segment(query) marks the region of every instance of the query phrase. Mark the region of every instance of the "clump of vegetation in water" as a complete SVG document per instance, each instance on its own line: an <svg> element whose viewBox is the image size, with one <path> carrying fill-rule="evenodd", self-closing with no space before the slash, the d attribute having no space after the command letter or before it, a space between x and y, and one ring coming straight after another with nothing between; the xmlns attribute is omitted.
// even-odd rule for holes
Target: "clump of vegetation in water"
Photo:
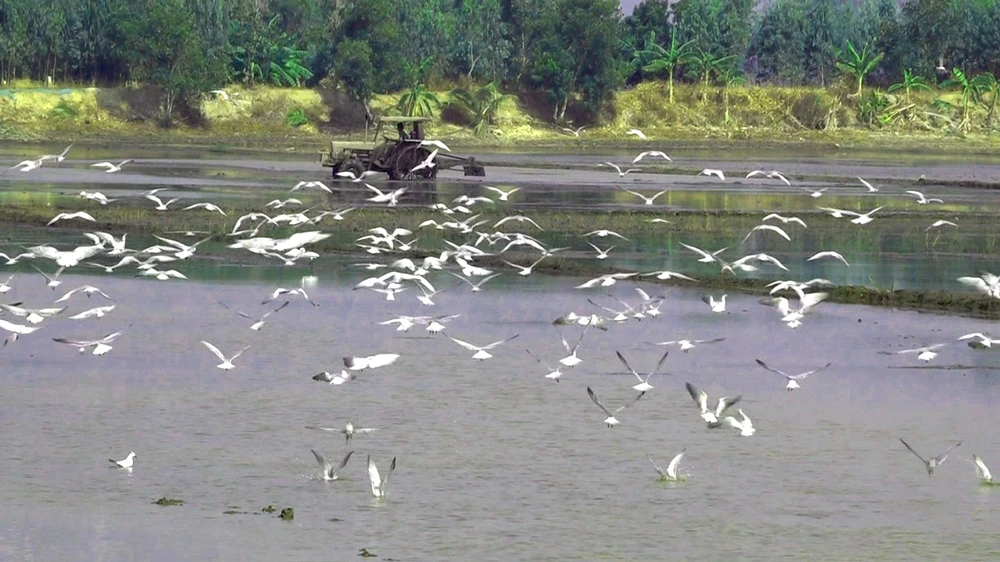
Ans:
<svg viewBox="0 0 1000 562"><path fill-rule="evenodd" d="M262 509L262 512L267 513L273 513L278 510L274 507L275 506L269 504L269 505Z"/></svg>
<svg viewBox="0 0 1000 562"><path fill-rule="evenodd" d="M184 505L185 502L183 500L175 498L169 498L164 496L152 503L157 505L164 506L179 506Z"/></svg>
<svg viewBox="0 0 1000 562"><path fill-rule="evenodd" d="M283 509L282 509L279 515L279 519L286 521L290 521L294 519L294 511L292 507L288 507Z"/></svg>

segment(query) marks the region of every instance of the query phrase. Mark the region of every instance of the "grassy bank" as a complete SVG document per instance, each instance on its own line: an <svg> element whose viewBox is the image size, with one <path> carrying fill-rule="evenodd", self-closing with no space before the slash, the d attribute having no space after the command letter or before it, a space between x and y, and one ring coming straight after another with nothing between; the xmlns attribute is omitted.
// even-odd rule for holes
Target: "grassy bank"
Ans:
<svg viewBox="0 0 1000 562"><path fill-rule="evenodd" d="M967 152L988 151L996 147L985 108L973 105L967 127L961 127L958 93L946 91L911 92L911 99L868 91L860 98L851 98L835 88L789 88L766 86L736 86L726 90L681 84L676 87L674 104L668 103L664 82L645 82L617 94L605 122L589 124L579 138L548 122L549 109L512 95L501 103L492 134L474 136L471 128L447 111L429 132L434 136L449 139L458 146L543 146L646 145L657 142L714 143L835 143L841 146ZM207 94L191 124L165 129L156 124L158 93L145 88L43 88L31 83L18 83L0 92L0 138L24 141L94 141L200 145L268 150L315 150L331 138L359 138L365 129L361 108L341 93L325 90L226 87L225 94ZM394 114L397 95L380 95L371 101L376 113ZM652 139L646 144L624 132L639 127ZM439 99L447 99L447 92L438 92Z"/></svg>

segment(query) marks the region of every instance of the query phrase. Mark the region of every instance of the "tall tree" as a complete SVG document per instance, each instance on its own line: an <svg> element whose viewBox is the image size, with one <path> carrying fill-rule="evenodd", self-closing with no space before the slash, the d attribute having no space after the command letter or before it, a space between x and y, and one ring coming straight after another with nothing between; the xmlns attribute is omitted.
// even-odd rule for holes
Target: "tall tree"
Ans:
<svg viewBox="0 0 1000 562"><path fill-rule="evenodd" d="M804 4L797 0L780 0L770 4L764 12L749 46L751 71L757 74L759 79L774 83L795 85L804 83L806 79L805 60L806 43L805 16Z"/></svg>
<svg viewBox="0 0 1000 562"><path fill-rule="evenodd" d="M734 55L741 65L745 57L751 33L750 20L758 0L680 0L673 8L680 42L694 41L693 48L720 57Z"/></svg>
<svg viewBox="0 0 1000 562"><path fill-rule="evenodd" d="M503 78L505 61L510 57L511 47L507 35L506 25L501 19L500 0L466 0L455 10L455 31L452 35L449 56L450 68L465 75L469 78L478 77L493 82Z"/></svg>
<svg viewBox="0 0 1000 562"><path fill-rule="evenodd" d="M563 119L572 94L579 93L587 110L593 113L599 112L605 102L624 80L624 67L617 58L618 52L621 13L617 0L558 0L547 7L541 19L536 22L540 44L537 51L542 55L537 57L532 70L533 86L548 92L553 103L555 121Z"/></svg>
<svg viewBox="0 0 1000 562"><path fill-rule="evenodd" d="M172 125L175 110L181 105L194 104L200 92L217 86L224 74L224 62L210 58L211 50L204 40L193 13L182 0L142 0L136 8L136 16L122 26L135 78L163 88L161 122L166 126Z"/></svg>

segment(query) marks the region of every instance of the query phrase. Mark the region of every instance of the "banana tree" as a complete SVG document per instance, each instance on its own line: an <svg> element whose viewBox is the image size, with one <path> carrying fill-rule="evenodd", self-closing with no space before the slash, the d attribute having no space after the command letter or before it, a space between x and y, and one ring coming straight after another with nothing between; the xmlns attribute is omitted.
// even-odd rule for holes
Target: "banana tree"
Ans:
<svg viewBox="0 0 1000 562"><path fill-rule="evenodd" d="M972 101L979 99L979 94L983 86L982 81L978 81L974 79L970 80L961 69L955 67L952 71L952 77L944 81L940 84L940 88L950 88L957 85L961 90L962 118L958 129L963 130L967 128L969 124L969 106Z"/></svg>
<svg viewBox="0 0 1000 562"><path fill-rule="evenodd" d="M724 118L724 123L729 125L730 119L729 88L734 86L743 85L747 83L746 79L741 74L739 69L735 64L718 68L718 79L722 86L723 90Z"/></svg>
<svg viewBox="0 0 1000 562"><path fill-rule="evenodd" d="M927 85L923 76L913 74L909 69L905 69L902 82L891 85L887 91L890 93L900 90L904 91L906 101L907 105L911 103L910 94L912 90L930 90L930 87Z"/></svg>
<svg viewBox="0 0 1000 562"><path fill-rule="evenodd" d="M692 55L690 48L694 41L689 41L677 46L676 33L671 33L671 40L669 49L665 49L655 41L655 32L651 31L646 43L647 48L636 52L636 59L649 61L641 67L644 72L652 73L666 71L668 83L668 100L671 105L674 101L674 78L676 66L686 64Z"/></svg>
<svg viewBox="0 0 1000 562"><path fill-rule="evenodd" d="M460 106L471 114L474 125L474 131L476 135L482 135L488 132L495 119L501 102L511 96L505 94L501 94L495 84L491 82L473 91L465 88L460 88L453 90L449 93L449 103L454 103Z"/></svg>
<svg viewBox="0 0 1000 562"><path fill-rule="evenodd" d="M443 102L431 91L426 87L425 78L433 61L433 57L425 57L416 68L409 66L410 74L413 78L412 85L398 100L396 108L405 116L416 116L433 115L435 109L439 109Z"/></svg>
<svg viewBox="0 0 1000 562"><path fill-rule="evenodd" d="M687 63L695 74L698 76L702 86L701 93L701 99L703 102L707 100L707 92L712 74L719 71L727 64L735 60L736 55L730 55L717 58L711 53L698 49L697 53L692 54L687 60Z"/></svg>
<svg viewBox="0 0 1000 562"><path fill-rule="evenodd" d="M421 82L416 82L406 91L402 94L397 103L396 108L405 116L426 116L433 115L435 109L441 108L441 100Z"/></svg>
<svg viewBox="0 0 1000 562"><path fill-rule="evenodd" d="M992 129L992 121L997 103L997 98L1000 93L1000 84L994 74L988 72L977 76L972 81L978 88L978 93L980 101L987 110L985 124L988 134ZM985 97L983 94L989 94Z"/></svg>
<svg viewBox="0 0 1000 562"><path fill-rule="evenodd" d="M833 49L838 60L834 63L840 71L853 77L857 82L857 88L854 96L859 97L862 92L864 78L874 70L884 57L885 53L874 54L870 43L866 44L859 53L848 39L846 52L836 48Z"/></svg>

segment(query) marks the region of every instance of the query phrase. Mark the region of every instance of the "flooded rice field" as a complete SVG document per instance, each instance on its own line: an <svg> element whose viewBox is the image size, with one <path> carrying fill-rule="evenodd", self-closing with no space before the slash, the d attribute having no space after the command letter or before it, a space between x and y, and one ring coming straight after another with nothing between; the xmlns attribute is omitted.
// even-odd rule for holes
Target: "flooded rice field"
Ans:
<svg viewBox="0 0 1000 562"><path fill-rule="evenodd" d="M479 276L471 254L409 279L357 288L392 268L367 271L357 263L391 264L392 254L322 255L309 264L248 265L219 253L204 259L194 256L157 265L187 279L142 277L132 263L106 275L100 267L69 266L50 283L32 265L54 277L58 265L42 257L0 267L0 321L32 329L0 350L0 436L5 447L0 500L10 507L0 519L0 558L15 560L345 559L365 554L379 560L617 560L732 558L744 560L998 559L1000 488L982 483L972 456L1000 467L1000 435L989 422L1000 394L1000 353L957 337L993 330L994 321L822 302L806 311L797 327L756 296L729 294L724 311L712 312L699 290L647 284L639 275L581 290L588 278L519 274L513 266ZM802 280L823 276L836 284L974 292L954 279L996 269L995 195L988 190L933 183L949 174L932 161L919 188L901 174L872 174L867 166L896 167L891 159L844 163L832 155L819 180L721 182L668 172L619 177L593 164L628 161L624 152L574 156L569 170L530 166L552 156L486 154L488 184L522 188L506 203L509 215L579 211L633 212L637 222L663 215L682 226L651 223L625 241L507 225L577 259L598 262L588 241L602 248L618 245L602 263L629 273L668 269L696 277L718 275L720 263L700 263L686 244L734 258L764 251L783 261L789 272L764 264L739 276ZM306 206L371 205L354 184L333 181L312 161L142 152L118 174L95 173L88 164L114 155L83 149L57 166L0 176L0 204L67 208L80 190L99 190L121 206L149 205L141 193L163 186L160 196L240 208L282 197L300 180L324 180L335 194L299 193ZM65 251L90 244L82 220L69 228L4 226L0 251L12 255L45 243ZM399 206L414 210L463 195L496 195L454 172L443 172L438 181L414 184ZM753 436L728 425L709 429L684 383L706 392L710 409L722 395L742 398L720 417L752 418ZM727 171L794 167L795 154L714 162ZM809 227L779 223L792 240L765 231L741 240L767 212L799 215ZM817 205L866 212L885 205L885 216L865 225L831 221ZM422 250L436 252L475 238L413 228ZM370 456L384 479L395 458L386 497L373 497L367 464ZM354 452L335 480L324 481L312 449L335 462ZM385 366L351 371L343 358L399 355ZM552 323L569 312L603 317L597 327ZM756 360L792 375L820 368L789 392L786 379L757 365ZM912 189L945 199L933 215L904 191ZM331 221L312 228L347 242L360 236ZM663 469L681 451L677 481L661 481L650 461ZM899 439L928 460L961 442L932 473ZM84 262L111 265L120 259L108 245ZM128 237L126 248L140 250L158 241L147 232ZM807 259L819 250L837 250L851 263ZM66 307L35 323L19 310ZM6 147L0 156L15 163L36 147ZM313 379L321 372L356 375L341 385ZM668 189L651 207L615 185L647 195ZM377 430L346 438L336 430L348 423ZM475 348L503 340L485 361L473 359ZM118 332L104 355L87 342ZM658 342L712 339L687 351ZM954 220L958 228L924 230L937 219ZM440 318L444 332L429 333L424 316ZM277 288L304 289L309 300L293 293L270 298ZM191 245L201 237L156 233ZM131 469L115 465L130 452L137 453ZM401 317L418 318L407 331L396 330ZM905 351L933 347L929 361ZM216 366L244 348L229 371ZM105 293L81 291L57 303L69 291L87 285ZM856 175L883 186L869 194ZM568 368L566 343L582 362ZM427 306L425 283L440 291ZM73 318L112 304L101 316ZM609 412L588 398L588 387ZM616 351L640 374L629 373ZM667 350L661 369L647 378ZM250 328L267 312L262 329Z"/></svg>

